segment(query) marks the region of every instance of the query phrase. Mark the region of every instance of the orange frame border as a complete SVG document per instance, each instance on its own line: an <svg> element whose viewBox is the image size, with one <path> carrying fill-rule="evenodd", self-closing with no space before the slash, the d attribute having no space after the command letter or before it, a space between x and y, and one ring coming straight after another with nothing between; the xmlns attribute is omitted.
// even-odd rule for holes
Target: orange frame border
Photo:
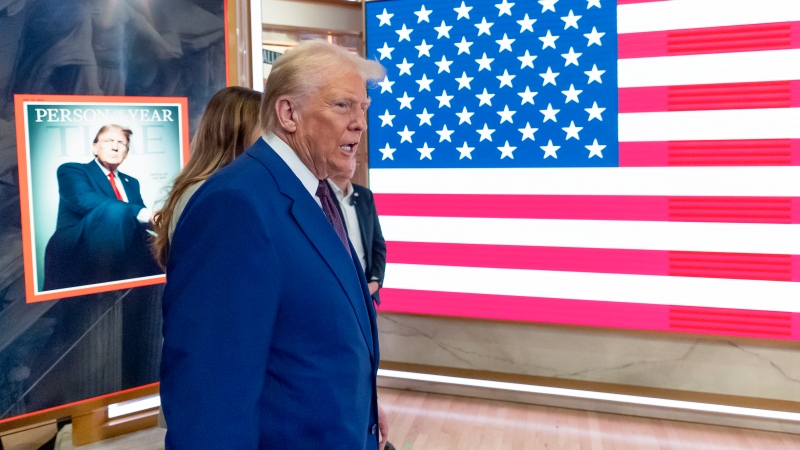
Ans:
<svg viewBox="0 0 800 450"><path fill-rule="evenodd" d="M160 384L157 382L121 391L114 392L48 408L2 419L0 419L0 431L6 431L59 418L83 414L100 407L116 402L124 401L147 395L158 393ZM229 35L231 26L237 28L242 27L246 28L248 24L236 24L237 14L230 14L229 5L236 5L237 1L223 0L224 11L226 86L230 86L234 78L231 73L233 66L230 59L237 57L237 41ZM20 204L28 204L27 192L20 189ZM185 146L185 152L189 152L189 138L188 129L184 140ZM23 240L28 239L27 232L23 226ZM27 169L24 177L27 184ZM233 20L233 24L229 24L229 20ZM185 110L188 117L188 107ZM23 245L23 258L25 251Z"/></svg>
<svg viewBox="0 0 800 450"><path fill-rule="evenodd" d="M17 150L22 230L22 241L26 303L31 303L52 300L164 283L166 279L165 275L161 275L120 281L91 286L63 289L53 292L36 293L34 287L36 282L33 278L34 256L33 258L29 183L26 121L24 108L27 102L62 102L95 104L99 103L128 104L142 103L159 104L178 104L181 109L180 115L182 139L182 154L184 166L189 158L189 132L188 99L184 97L150 97L116 96L58 95L26 94L16 94L14 97L17 140Z"/></svg>
<svg viewBox="0 0 800 450"><path fill-rule="evenodd" d="M69 416L74 416L87 413L97 408L138 398L149 395L158 394L160 385L159 381L137 387L131 388L56 406L11 417L0 419L0 431L7 431Z"/></svg>

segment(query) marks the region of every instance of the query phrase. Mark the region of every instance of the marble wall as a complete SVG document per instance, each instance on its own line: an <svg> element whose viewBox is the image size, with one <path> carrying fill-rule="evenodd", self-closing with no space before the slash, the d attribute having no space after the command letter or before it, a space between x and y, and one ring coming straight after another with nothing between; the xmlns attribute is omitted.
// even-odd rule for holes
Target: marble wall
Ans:
<svg viewBox="0 0 800 450"><path fill-rule="evenodd" d="M620 384L648 388L670 389L800 402L800 343L775 342L659 333L645 333L603 329L453 319L381 313L379 319L382 361L387 361L558 378L563 379Z"/></svg>

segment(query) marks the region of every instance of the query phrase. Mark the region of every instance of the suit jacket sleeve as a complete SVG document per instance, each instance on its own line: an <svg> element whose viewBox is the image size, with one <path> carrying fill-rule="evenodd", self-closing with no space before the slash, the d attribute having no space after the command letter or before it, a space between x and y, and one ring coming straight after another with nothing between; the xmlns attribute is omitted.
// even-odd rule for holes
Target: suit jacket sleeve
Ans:
<svg viewBox="0 0 800 450"><path fill-rule="evenodd" d="M96 186L92 183L89 173L84 166L77 164L64 164L59 167L57 171L60 199L60 204L79 216L84 216L105 203L119 201L97 190ZM132 215L135 217L144 206L134 203L128 203ZM138 190L138 181L135 186ZM141 198L137 192L136 197Z"/></svg>
<svg viewBox="0 0 800 450"><path fill-rule="evenodd" d="M279 262L267 230L266 220L249 197L237 191L224 190L202 195L189 204L174 236L167 269L168 279L163 297L164 329L161 388L164 412L168 428L166 448L201 448L256 449L259 444L259 409L259 400L265 381L271 341L279 307L278 278L267 275L279 272Z"/></svg>

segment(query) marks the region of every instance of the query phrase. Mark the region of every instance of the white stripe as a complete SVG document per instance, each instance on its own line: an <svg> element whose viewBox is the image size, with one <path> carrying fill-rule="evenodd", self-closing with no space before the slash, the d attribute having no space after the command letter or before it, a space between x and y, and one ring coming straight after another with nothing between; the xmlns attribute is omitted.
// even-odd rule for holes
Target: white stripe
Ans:
<svg viewBox="0 0 800 450"><path fill-rule="evenodd" d="M800 21L800 8L796 0L673 0L658 2L624 5L617 6L617 28L619 34L628 33L728 26L795 21Z"/></svg>
<svg viewBox="0 0 800 450"><path fill-rule="evenodd" d="M629 113L619 114L619 142L643 142L701 140L768 139L800 139L800 108L775 108L773 109L754 109L665 112Z"/></svg>
<svg viewBox="0 0 800 450"><path fill-rule="evenodd" d="M618 86L622 88L652 86L689 85L790 80L800 79L800 49L762 51L655 57L619 59L618 64Z"/></svg>
<svg viewBox="0 0 800 450"><path fill-rule="evenodd" d="M387 288L496 295L554 298L648 304L744 309L768 311L800 312L800 283L769 281L612 274L484 268L399 264L389 263L386 269L387 276L384 284Z"/></svg>
<svg viewBox="0 0 800 450"><path fill-rule="evenodd" d="M380 221L386 241L531 246L547 246L581 248L629 249L772 254L789 254L800 255L800 224L766 224L666 222L592 220L463 218L443 217L381 216Z"/></svg>
<svg viewBox="0 0 800 450"><path fill-rule="evenodd" d="M783 167L643 167L621 168L568 168L474 169L370 169L370 186L374 193L443 194L548 195L644 195L677 196L761 196L800 197L800 167L787 166Z"/></svg>

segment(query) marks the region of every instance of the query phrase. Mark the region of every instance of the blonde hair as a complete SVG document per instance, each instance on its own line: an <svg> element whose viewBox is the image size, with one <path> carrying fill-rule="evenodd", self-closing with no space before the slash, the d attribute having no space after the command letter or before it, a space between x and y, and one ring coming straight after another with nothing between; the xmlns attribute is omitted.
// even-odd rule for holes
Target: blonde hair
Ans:
<svg viewBox="0 0 800 450"><path fill-rule="evenodd" d="M231 162L245 151L252 143L252 137L258 129L258 117L261 94L253 90L235 86L222 89L212 97L207 106L191 144L191 157L176 178L163 208L154 218L154 229L157 235L152 244L152 251L156 260L162 267L166 266L169 250L169 238L168 234L176 205L186 190L196 183L208 179L211 175Z"/></svg>
<svg viewBox="0 0 800 450"><path fill-rule="evenodd" d="M93 144L97 144L99 141L99 137L106 132L111 129L116 129L122 133L125 137L127 142L126 145L126 151L130 151L130 138L133 133L132 130L117 124L108 124L102 126L97 133L93 141Z"/></svg>
<svg viewBox="0 0 800 450"><path fill-rule="evenodd" d="M299 103L323 85L326 79L334 78L351 71L357 72L366 83L372 83L385 77L385 70L377 61L364 59L342 47L323 40L311 40L302 42L282 55L278 57L269 75L262 100L260 121L262 129L266 132L277 132L277 119L275 110L278 99L284 96L290 97Z"/></svg>

